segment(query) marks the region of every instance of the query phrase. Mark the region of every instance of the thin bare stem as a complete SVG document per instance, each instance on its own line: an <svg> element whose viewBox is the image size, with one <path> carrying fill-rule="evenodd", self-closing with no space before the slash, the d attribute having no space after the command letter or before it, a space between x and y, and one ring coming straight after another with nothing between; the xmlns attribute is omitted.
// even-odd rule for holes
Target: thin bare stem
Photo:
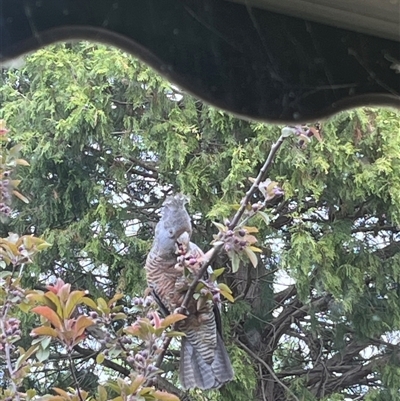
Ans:
<svg viewBox="0 0 400 401"><path fill-rule="evenodd" d="M261 382L261 387L263 399L263 401L267 401L266 395L265 392L264 384L263 380L262 367L259 363L258 367L259 365L259 371L260 379L262 383Z"/></svg>
<svg viewBox="0 0 400 401"><path fill-rule="evenodd" d="M265 367L270 374L276 382L280 384L293 398L294 400L299 401L300 401L298 397L281 381L270 366L256 354L244 344L239 340L236 339L237 344L249 354L252 358L256 360Z"/></svg>
<svg viewBox="0 0 400 401"><path fill-rule="evenodd" d="M77 395L78 395L80 401L84 401L79 387L79 383L75 372L75 368L73 360L70 352L68 352L68 358L70 366L71 373L74 381L75 387L77 391Z"/></svg>
<svg viewBox="0 0 400 401"><path fill-rule="evenodd" d="M242 201L239 209L234 216L228 227L231 230L237 226L246 209L246 207L252 196L256 191L260 183L261 183L273 161L274 157L281 146L286 136L281 135L276 142L272 145L268 156L257 177L252 185L245 195ZM191 300L198 282L204 277L208 267L213 260L219 253L224 245L218 242L213 248L206 253L200 270L186 292L181 308L185 310Z"/></svg>
<svg viewBox="0 0 400 401"><path fill-rule="evenodd" d="M18 385L15 380L15 368L14 370L11 354L11 344L6 340L4 344L4 349L6 365L10 379L10 383L12 390L14 396L16 401L21 401L20 395L18 391ZM6 333L6 323L10 309L12 305L11 300L6 300L2 308L0 308L1 313L0 320L0 327L2 333ZM22 275L24 265L23 262L20 266L20 269L18 277ZM13 281L11 280L7 285L7 294L11 287ZM13 275L17 266L15 263L12 270Z"/></svg>
<svg viewBox="0 0 400 401"><path fill-rule="evenodd" d="M160 367L162 363L166 353L172 340L172 337L167 337L163 343L161 350L161 352L159 355L155 364L156 367Z"/></svg>
<svg viewBox="0 0 400 401"><path fill-rule="evenodd" d="M13 396L14 396L16 401L20 401L20 397L18 391L17 386L14 380L14 371L11 359L11 347L8 341L5 341L4 348L6 364L8 372L9 373ZM10 307L10 303L6 302L2 309L0 321L0 325L2 333L6 332L5 324Z"/></svg>
<svg viewBox="0 0 400 401"><path fill-rule="evenodd" d="M271 165L276 154L285 139L285 136L281 135L276 142L272 145L268 156L257 177L250 188L245 195L244 199L242 200L241 205L239 209L233 218L228 227L231 230L235 228L239 222L242 216L246 209L247 204L249 203L252 196L256 191L259 185L265 177L265 175Z"/></svg>

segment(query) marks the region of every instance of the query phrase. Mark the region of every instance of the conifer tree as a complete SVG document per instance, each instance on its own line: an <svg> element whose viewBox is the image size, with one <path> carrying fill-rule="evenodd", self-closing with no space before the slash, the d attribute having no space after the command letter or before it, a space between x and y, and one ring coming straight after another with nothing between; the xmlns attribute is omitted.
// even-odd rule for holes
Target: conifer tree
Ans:
<svg viewBox="0 0 400 401"><path fill-rule="evenodd" d="M27 57L24 67L1 71L0 118L6 120L15 143L21 143L30 167L17 172L23 179L20 187L30 204L15 203L12 217L0 225L0 238L11 232L41 236L53 246L41 253L22 278L25 286L39 289L58 277L78 288L88 290L92 297L111 297L118 289L127 296L122 301L129 308L132 297L141 296L146 286L143 268L161 205L166 196L179 191L189 195L195 242L206 251L217 231L213 222L224 225L234 214L283 128L240 120L203 103L173 86L130 55L105 46L85 42L47 47ZM221 390L207 393L195 391L190 395L193 400L234 401L238 400L303 401L358 399L368 401L400 400L400 236L400 114L394 110L364 108L341 113L329 120L311 124L312 132L298 126L284 142L269 171L267 184L274 189L263 210L247 223L257 228L257 268L246 258L237 261L240 270L233 272L231 259L224 252L212 263L214 268L230 266L223 279L233 291L235 302L223 304L225 340L234 366L236 379ZM40 392L52 386L68 386L74 382L68 365L53 345L43 357L43 366L27 378L27 384ZM77 348L74 368L82 389L95 393L99 380L125 373L100 364ZM169 380L178 386L174 351L166 356L163 366ZM28 344L33 315L24 315L23 344ZM251 204L265 201L261 191L252 197ZM118 356L108 355L110 361L119 362Z"/></svg>

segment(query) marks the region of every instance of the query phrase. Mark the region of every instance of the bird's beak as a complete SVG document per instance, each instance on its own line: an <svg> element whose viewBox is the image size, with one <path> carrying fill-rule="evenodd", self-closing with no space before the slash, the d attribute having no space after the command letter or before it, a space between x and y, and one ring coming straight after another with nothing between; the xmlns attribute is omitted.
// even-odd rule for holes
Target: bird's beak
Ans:
<svg viewBox="0 0 400 401"><path fill-rule="evenodd" d="M190 235L189 232L185 231L177 238L176 242L178 250L178 254L179 253L183 255L186 254L189 248L190 239Z"/></svg>

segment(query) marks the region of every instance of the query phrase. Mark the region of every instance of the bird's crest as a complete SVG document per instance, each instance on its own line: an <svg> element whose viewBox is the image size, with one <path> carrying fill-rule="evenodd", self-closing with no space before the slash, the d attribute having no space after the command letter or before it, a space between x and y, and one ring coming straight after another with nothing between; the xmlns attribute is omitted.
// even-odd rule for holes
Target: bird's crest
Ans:
<svg viewBox="0 0 400 401"><path fill-rule="evenodd" d="M172 196L168 196L163 203L161 212L162 216L165 214L166 210L179 209L185 209L185 203L189 203L190 199L189 197L180 193Z"/></svg>
<svg viewBox="0 0 400 401"><path fill-rule="evenodd" d="M167 197L162 206L161 213L161 218L157 226L156 230L156 234L159 233L161 228L169 231L169 236L177 239L183 232L187 231L191 236L192 229L189 215L185 207L185 204L188 203L189 199L186 195L180 194L175 194L177 195Z"/></svg>

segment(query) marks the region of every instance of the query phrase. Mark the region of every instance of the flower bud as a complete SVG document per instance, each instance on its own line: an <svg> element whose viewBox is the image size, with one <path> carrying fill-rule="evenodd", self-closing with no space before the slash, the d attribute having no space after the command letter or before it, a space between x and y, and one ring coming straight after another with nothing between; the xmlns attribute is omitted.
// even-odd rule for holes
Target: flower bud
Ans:
<svg viewBox="0 0 400 401"><path fill-rule="evenodd" d="M226 252L229 252L233 250L233 248L231 244L225 244L224 248Z"/></svg>

